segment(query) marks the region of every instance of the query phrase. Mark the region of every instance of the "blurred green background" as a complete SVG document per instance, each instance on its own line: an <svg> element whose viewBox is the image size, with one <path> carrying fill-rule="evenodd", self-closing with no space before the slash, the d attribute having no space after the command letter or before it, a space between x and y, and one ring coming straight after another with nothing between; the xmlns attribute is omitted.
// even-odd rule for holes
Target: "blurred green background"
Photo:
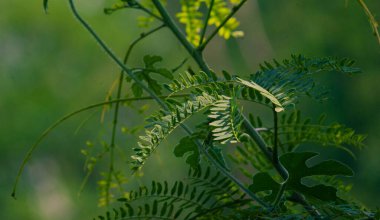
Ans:
<svg viewBox="0 0 380 220"><path fill-rule="evenodd" d="M118 69L71 15L66 1L50 0L48 16L44 14L41 1L30 2L16 0L12 1L0 1L0 104L0 219L16 220L21 219L90 219L98 214L96 184L91 182L81 195L77 196L84 175L83 168L84 159L79 150L84 148L86 140L109 140L111 115L108 111L104 124L100 124L100 110L86 112L66 122L52 133L41 145L28 165L20 183L17 200L13 200L10 196L17 170L28 148L36 139L42 131L63 115L86 105L103 101L109 87L117 77ZM360 133L368 133L367 146L360 154L356 162L343 152L327 151L353 167L357 173L354 179L353 195L370 207L378 207L380 203L380 150L378 146L380 142L380 72L380 46L372 35L366 16L356 1L336 1L269 0L263 1L249 1L238 14L245 35L243 39L225 41L217 38L207 49L205 56L211 67L217 71L224 70L245 75L256 71L259 63L265 60L286 58L293 53L301 53L308 57L327 56L349 57L357 61L357 66L362 67L363 73L352 78L337 74L325 74L319 77L322 84L331 90L332 99L322 104L307 100L300 106L311 116L316 116L323 112L327 113L329 121L338 121L356 129ZM103 14L103 8L112 4L112 0L79 1L78 6L85 17L121 58L128 45L143 31L137 27L135 18L140 12L124 10L109 16ZM140 66L143 55L156 54L165 58L163 66L175 67L187 54L166 29L137 46L132 55L130 66ZM153 175L159 179L180 176L182 162L172 158L170 146L163 146L158 153L162 159L151 163L146 172L146 176ZM130 126L141 123L142 118L135 117L133 111L123 110L121 114L121 125ZM156 162L161 167L176 167L172 172L149 172ZM380 14L380 1L368 0L368 4L376 14ZM134 142L120 135L119 146L131 147ZM177 1L168 1L171 12L178 10ZM99 176L96 172L89 180L95 182ZM169 139L174 145L176 137Z"/></svg>

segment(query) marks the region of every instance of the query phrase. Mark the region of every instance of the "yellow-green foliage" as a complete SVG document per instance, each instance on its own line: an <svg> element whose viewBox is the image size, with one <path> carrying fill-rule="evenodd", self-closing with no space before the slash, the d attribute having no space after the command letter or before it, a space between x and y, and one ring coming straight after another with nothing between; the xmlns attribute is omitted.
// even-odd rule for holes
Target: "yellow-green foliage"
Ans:
<svg viewBox="0 0 380 220"><path fill-rule="evenodd" d="M200 41L201 35L201 31L203 27L204 23L202 18L206 16L199 10L205 5L209 9L211 5L211 0L181 0L181 11L177 15L179 22L185 24L186 35L188 39L193 45L198 46ZM207 25L212 26L219 27L226 18L232 11L230 7L236 4L240 3L240 0L230 0L229 3L225 0L214 0L214 2L210 16ZM233 37L238 37L244 34L240 31L235 31L239 25L239 21L235 18L231 17L218 32L221 37L228 39L232 36Z"/></svg>
<svg viewBox="0 0 380 220"><path fill-rule="evenodd" d="M211 12L211 16L208 22L208 25L214 25L217 27L221 24L226 17L231 13L231 9L228 6L227 2L223 0L215 0L214 7L213 5L213 9ZM240 36L242 32L240 31L235 31L238 26L239 26L239 22L236 18L232 17L227 22L219 31L218 34L226 39L228 39L232 36ZM231 3L235 4L241 2L238 0L230 0ZM206 5L210 5L211 0L206 0Z"/></svg>
<svg viewBox="0 0 380 220"><path fill-rule="evenodd" d="M201 5L201 1L197 0L182 0L180 1L181 5L181 12L177 13L177 17L181 23L185 24L185 27L187 38L193 45L198 45L200 41L200 34L202 26L202 13L198 11Z"/></svg>

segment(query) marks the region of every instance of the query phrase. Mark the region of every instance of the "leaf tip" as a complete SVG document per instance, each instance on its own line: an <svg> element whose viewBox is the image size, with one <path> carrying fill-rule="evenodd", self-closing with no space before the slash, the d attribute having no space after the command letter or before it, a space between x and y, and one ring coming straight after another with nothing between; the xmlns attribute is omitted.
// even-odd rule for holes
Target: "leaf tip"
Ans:
<svg viewBox="0 0 380 220"><path fill-rule="evenodd" d="M276 112L280 112L284 111L284 108L282 106L279 106L275 107L275 109Z"/></svg>

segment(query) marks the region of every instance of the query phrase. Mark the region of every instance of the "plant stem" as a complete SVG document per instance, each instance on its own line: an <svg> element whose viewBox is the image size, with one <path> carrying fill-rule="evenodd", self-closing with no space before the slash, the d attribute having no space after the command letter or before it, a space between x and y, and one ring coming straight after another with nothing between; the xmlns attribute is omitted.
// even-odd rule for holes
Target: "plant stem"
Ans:
<svg viewBox="0 0 380 220"><path fill-rule="evenodd" d="M220 165L220 163L213 158L209 153L208 151L204 146L204 144L201 144L200 150L215 167L227 177L231 179L237 186L253 200L255 201L262 206L268 209L271 207L268 205L257 196L251 191L247 188L235 177L228 172L224 167ZM197 142L199 142L198 139Z"/></svg>
<svg viewBox="0 0 380 220"><path fill-rule="evenodd" d="M160 4L160 0L152 0L153 3L156 7L162 17L164 22L169 28L188 52L198 64L202 70L203 71L209 76L210 76L211 78L212 74L209 68L205 62L203 58L201 53L187 40L185 36L180 30L168 13L161 3Z"/></svg>
<svg viewBox="0 0 380 220"><path fill-rule="evenodd" d="M247 130L248 134L250 135L267 158L274 166L280 175L284 180L288 178L288 173L286 169L279 163L275 163L273 160L273 155L268 149L268 147L261 135L259 134L246 117L243 114L244 121L244 125Z"/></svg>
<svg viewBox="0 0 380 220"><path fill-rule="evenodd" d="M211 34L202 45L201 44L198 48L199 51L203 51L208 44L216 35L219 31L231 18L247 1L248 0L242 0L239 4L233 7L231 11L227 16L221 23Z"/></svg>
<svg viewBox="0 0 380 220"><path fill-rule="evenodd" d="M278 148L278 112L275 111L276 106L274 104L272 110L273 111L274 127L274 143L272 157L273 164L283 167L279 159ZM286 175L283 176L284 181L281 184L280 190L278 192L276 196L276 198L273 205L273 209L275 209L281 200L282 197L285 191L288 179L289 179L289 174L284 167L285 172L286 170Z"/></svg>
<svg viewBox="0 0 380 220"><path fill-rule="evenodd" d="M94 38L104 50L112 60L118 64L121 69L125 71L137 84L151 96L162 106L166 106L166 105L153 91L137 78L131 70L125 65L123 63L111 50L105 43L96 33L91 27L78 13L74 4L73 0L69 0L70 7L75 17L82 25Z"/></svg>
<svg viewBox="0 0 380 220"><path fill-rule="evenodd" d="M274 126L274 142L273 151L272 160L275 162L279 162L278 147L278 114L275 110L275 106L273 106L273 110Z"/></svg>
<svg viewBox="0 0 380 220"><path fill-rule="evenodd" d="M164 27L165 27L165 25L161 25L151 30L150 31L141 33L139 37L130 44L124 57L123 63L126 64L129 59L131 53L137 43L138 43L146 37L147 37L152 34ZM109 100L112 94L112 92L119 80L115 80L108 92L106 97L106 101ZM106 110L107 109L103 108L102 116L101 117L101 121L103 121L104 115L104 114ZM124 72L123 70L120 72Z"/></svg>
<svg viewBox="0 0 380 220"><path fill-rule="evenodd" d="M206 32L208 26L208 22L210 18L211 14L214 4L215 0L211 0L207 15L205 20L204 25L202 30L200 39L199 44L200 45L202 45Z"/></svg>
<svg viewBox="0 0 380 220"><path fill-rule="evenodd" d="M106 193L105 197L106 201L105 201L107 206L109 203L110 186L111 184L112 176L114 173L114 152L116 136L116 129L118 121L118 117L119 109L120 102L116 102L115 105L114 115L113 122L111 137L110 148L110 159L109 170L106 182ZM154 33L164 27L166 26L163 24L145 33L141 33L140 37L133 41L129 47L125 55L123 62L124 65L127 64L130 55L135 45L145 38L146 37ZM121 70L119 79L118 81L117 100L121 98L121 91L124 79L125 71ZM119 187L121 187L120 184Z"/></svg>
<svg viewBox="0 0 380 220"><path fill-rule="evenodd" d="M149 31L141 33L140 36L131 43L127 51L126 55L124 59L124 64L126 64L129 58L131 53L135 46L137 44L142 40L152 34L165 27L167 25L163 24Z"/></svg>
<svg viewBox="0 0 380 220"><path fill-rule="evenodd" d="M109 201L110 188L113 172L114 174L114 150L115 146L116 130L118 121L118 117L119 107L120 102L115 102L115 106L112 129L110 146L109 147L110 154L109 169L108 176L106 182L106 189L105 202L108 207ZM123 84L124 78L124 71L122 70L119 77L118 88L117 95L116 99L120 99L121 95L121 89Z"/></svg>
<svg viewBox="0 0 380 220"><path fill-rule="evenodd" d="M283 181L285 182L281 183L280 190L278 192L276 196L276 198L273 204L273 208L272 206L273 210L271 211L275 210L281 200L282 197L285 191L287 183L287 181Z"/></svg>
<svg viewBox="0 0 380 220"><path fill-rule="evenodd" d="M365 12L368 18L373 31L374 36L375 35L377 39L379 44L380 44L380 34L378 29L379 27L379 25L375 17L369 9L364 0L357 0L360 5L361 5Z"/></svg>
<svg viewBox="0 0 380 220"><path fill-rule="evenodd" d="M203 58L201 52L195 49L190 43L179 29L164 7L162 5L159 0L152 0L154 4L163 18L164 22L182 44L186 48L190 54L194 59L202 70L211 77L211 71L208 67ZM232 180L236 184L255 201L265 207L269 207L264 203L254 194L241 183L238 179L233 176L216 161L209 154L203 147L199 141L195 141L200 151L202 151L211 163L215 166L226 176ZM183 128L190 136L193 133L188 127L184 125Z"/></svg>
<svg viewBox="0 0 380 220"><path fill-rule="evenodd" d="M163 21L163 19L155 14L151 11L146 8L138 2L136 1L134 2L138 5L138 9L141 9L142 10L153 17L161 21Z"/></svg>

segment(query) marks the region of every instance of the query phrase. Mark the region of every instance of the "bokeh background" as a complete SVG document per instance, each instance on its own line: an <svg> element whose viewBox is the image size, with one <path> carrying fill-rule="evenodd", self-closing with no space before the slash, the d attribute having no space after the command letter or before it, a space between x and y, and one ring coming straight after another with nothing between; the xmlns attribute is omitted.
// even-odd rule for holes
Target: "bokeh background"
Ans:
<svg viewBox="0 0 380 220"><path fill-rule="evenodd" d="M118 69L71 15L67 1L50 0L48 15L44 14L41 1L0 1L0 215L0 219L16 220L21 219L90 219L100 211L97 207L96 181L100 176L95 172L81 196L77 195L84 175L83 166L84 158L80 153L88 139L96 142L109 141L111 113L107 113L104 124L100 122L100 110L90 111L77 116L56 129L41 145L34 155L21 179L17 201L10 197L12 186L19 166L28 148L36 139L42 131L63 115L84 106L103 101L110 86L117 77ZM354 160L343 152L327 151L331 156L343 160L356 170L352 194L369 207L378 207L380 203L380 150L378 146L380 142L380 46L372 34L366 16L355 0L328 1L276 0L259 1L251 0L237 15L241 22L241 28L245 33L244 39L215 39L206 50L206 59L215 71L226 70L244 75L254 72L260 62L274 58L279 60L300 53L310 57L323 56L351 57L364 72L358 76L349 77L339 74L325 74L319 77L320 83L331 89L331 99L322 104L307 100L301 106L309 116L316 116L323 112L327 113L329 121L339 121L361 133L368 133L367 147L359 153L358 159ZM137 27L135 17L141 14L135 11L121 11L110 16L103 14L103 8L112 4L112 0L94 0L78 2L79 10L120 57L127 47L143 30ZM137 46L132 55L130 66L141 66L143 55L156 54L165 58L163 66L175 67L187 54L166 29ZM160 149L156 158L160 162L152 162L150 167L156 167L156 171L149 171L149 165L145 175L160 179L180 176L182 162L174 159L169 144ZM121 114L121 126L131 126L141 124L143 118L135 117L133 110L123 110ZM119 135L118 145L129 147L136 140ZM368 0L368 4L376 14L380 14L380 1ZM168 0L171 12L178 10L178 2ZM165 167L175 167L170 173ZM176 137L169 139L175 145Z"/></svg>

